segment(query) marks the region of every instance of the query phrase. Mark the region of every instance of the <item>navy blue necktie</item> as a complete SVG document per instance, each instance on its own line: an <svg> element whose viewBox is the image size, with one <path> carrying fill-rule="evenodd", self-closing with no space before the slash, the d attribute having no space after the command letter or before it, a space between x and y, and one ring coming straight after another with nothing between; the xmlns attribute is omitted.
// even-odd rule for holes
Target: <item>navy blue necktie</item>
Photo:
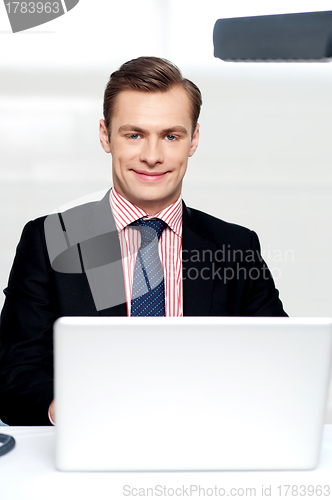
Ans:
<svg viewBox="0 0 332 500"><path fill-rule="evenodd" d="M163 269L158 250L158 242L164 229L167 225L165 222L157 218L146 220L140 219L131 224L139 230L141 235L141 245L138 251L135 264L132 292L131 312L131 316L165 316L165 289Z"/></svg>

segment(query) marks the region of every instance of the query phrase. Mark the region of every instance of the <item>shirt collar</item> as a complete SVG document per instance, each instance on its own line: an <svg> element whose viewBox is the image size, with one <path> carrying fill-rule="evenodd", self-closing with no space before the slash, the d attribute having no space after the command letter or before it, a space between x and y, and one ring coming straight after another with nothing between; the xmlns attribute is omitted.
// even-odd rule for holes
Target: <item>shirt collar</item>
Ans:
<svg viewBox="0 0 332 500"><path fill-rule="evenodd" d="M182 232L182 214L183 210L182 205L182 195L180 194L179 198L172 204L153 216L152 216L140 208L128 201L119 194L113 186L110 193L110 203L118 233L133 222L143 217L147 219L157 217L161 219L181 238Z"/></svg>

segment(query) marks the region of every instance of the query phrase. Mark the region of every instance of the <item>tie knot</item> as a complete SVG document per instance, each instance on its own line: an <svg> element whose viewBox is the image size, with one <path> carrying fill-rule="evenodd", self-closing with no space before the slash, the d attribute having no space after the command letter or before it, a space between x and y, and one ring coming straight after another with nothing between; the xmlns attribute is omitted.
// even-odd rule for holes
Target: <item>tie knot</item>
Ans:
<svg viewBox="0 0 332 500"><path fill-rule="evenodd" d="M142 240L142 244L150 242L157 236L158 240L159 240L163 231L167 225L164 221L158 218L147 219L149 220L139 219L130 224L130 226L135 226L140 231Z"/></svg>

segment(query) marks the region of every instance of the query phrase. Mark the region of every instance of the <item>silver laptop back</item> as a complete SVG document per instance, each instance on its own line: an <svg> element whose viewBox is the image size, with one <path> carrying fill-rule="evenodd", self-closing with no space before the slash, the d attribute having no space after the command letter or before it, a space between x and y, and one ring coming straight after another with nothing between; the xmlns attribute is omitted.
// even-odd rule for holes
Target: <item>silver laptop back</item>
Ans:
<svg viewBox="0 0 332 500"><path fill-rule="evenodd" d="M332 347L331 320L313 318L95 318L60 318L55 324L56 465L59 470L93 471L196 470L309 469L315 467L318 460L327 399Z"/></svg>

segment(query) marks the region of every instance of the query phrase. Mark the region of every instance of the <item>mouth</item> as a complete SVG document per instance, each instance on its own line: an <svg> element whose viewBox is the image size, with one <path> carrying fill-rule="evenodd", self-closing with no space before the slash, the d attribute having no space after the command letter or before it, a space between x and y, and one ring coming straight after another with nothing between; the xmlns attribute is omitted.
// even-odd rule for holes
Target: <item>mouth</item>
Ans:
<svg viewBox="0 0 332 500"><path fill-rule="evenodd" d="M151 182L156 182L162 179L166 176L167 172L160 173L158 172L149 172L134 170L135 169L132 170L139 179L144 181Z"/></svg>

